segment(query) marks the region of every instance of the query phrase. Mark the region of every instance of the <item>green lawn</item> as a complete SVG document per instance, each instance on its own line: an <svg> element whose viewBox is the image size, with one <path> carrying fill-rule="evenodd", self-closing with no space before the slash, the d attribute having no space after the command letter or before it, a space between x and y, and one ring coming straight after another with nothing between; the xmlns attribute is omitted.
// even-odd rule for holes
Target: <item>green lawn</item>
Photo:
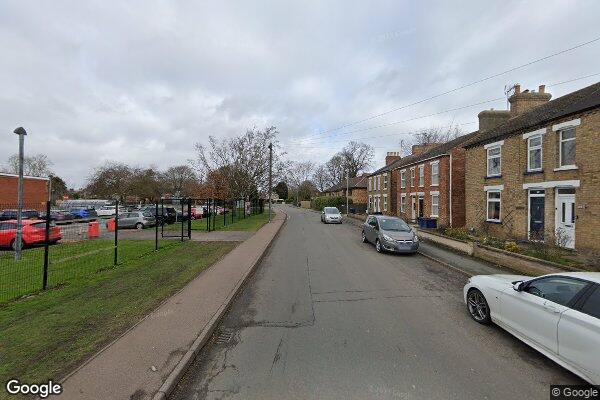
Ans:
<svg viewBox="0 0 600 400"><path fill-rule="evenodd" d="M112 267L114 260L114 241L110 239L98 239L73 242L66 242L50 246L49 251L48 286L50 288L63 284L74 278L91 274L99 270ZM0 303L28 294L37 292L42 289L43 276L44 252L43 247L25 249L21 261L15 261L13 252L0 252ZM151 240L119 240L118 251L118 262L121 263L154 251L155 242ZM172 245L163 241L159 243L162 247Z"/></svg>
<svg viewBox="0 0 600 400"><path fill-rule="evenodd" d="M229 243L210 243L184 242L171 245L159 251L129 260L116 268L110 268L84 277L71 279L65 286L43 292L34 297L0 305L0 382L5 382L13 376L27 382L42 382L50 378L58 380L157 307L162 301L176 292L205 269L230 251L234 245ZM0 398L7 393L1 390Z"/></svg>
<svg viewBox="0 0 600 400"><path fill-rule="evenodd" d="M234 217L234 222L231 222L231 217L228 213L226 216L226 224L222 215L217 216L214 222L215 224L214 230L239 231L255 231L261 228L264 224L268 222L268 211L263 212L265 213L247 216L238 220L238 216ZM206 231L207 223L206 219L192 220L192 229L198 231ZM179 223L165 226L165 230L181 230L181 224ZM210 221L212 231L212 218ZM273 217L276 213L272 213Z"/></svg>

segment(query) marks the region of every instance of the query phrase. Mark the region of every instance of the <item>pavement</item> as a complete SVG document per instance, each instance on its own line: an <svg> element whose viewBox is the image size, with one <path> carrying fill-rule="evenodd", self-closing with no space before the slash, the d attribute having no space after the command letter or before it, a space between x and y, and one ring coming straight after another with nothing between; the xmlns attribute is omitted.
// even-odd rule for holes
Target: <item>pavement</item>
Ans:
<svg viewBox="0 0 600 400"><path fill-rule="evenodd" d="M323 225L315 213L285 206L288 220L255 274L251 277L208 343L197 356L171 395L171 399L346 399L549 399L550 384L583 384L580 379L522 343L498 327L478 325L469 317L462 299L462 288L466 281L466 275L421 255L394 255L377 253L371 244L362 244L357 226L346 223L339 225ZM494 266L473 264L470 268L490 268Z"/></svg>
<svg viewBox="0 0 600 400"><path fill-rule="evenodd" d="M171 384L177 381L181 372L210 337L213 330L244 283L254 270L285 222L285 214L278 213L272 223L266 225L232 250L229 254L203 272L179 292L167 300L156 310L93 357L63 381L63 393L60 399L140 399L161 398L168 393Z"/></svg>

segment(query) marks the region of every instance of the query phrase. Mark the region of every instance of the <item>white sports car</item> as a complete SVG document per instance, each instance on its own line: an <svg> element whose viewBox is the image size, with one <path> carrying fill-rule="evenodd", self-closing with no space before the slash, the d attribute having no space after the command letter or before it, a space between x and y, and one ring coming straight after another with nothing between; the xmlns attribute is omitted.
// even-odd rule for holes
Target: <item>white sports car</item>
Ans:
<svg viewBox="0 0 600 400"><path fill-rule="evenodd" d="M493 322L554 361L593 384L600 384L600 272L571 272L569 273L552 274L534 278L517 275L480 275L470 278L464 289L464 300L473 319L482 324Z"/></svg>

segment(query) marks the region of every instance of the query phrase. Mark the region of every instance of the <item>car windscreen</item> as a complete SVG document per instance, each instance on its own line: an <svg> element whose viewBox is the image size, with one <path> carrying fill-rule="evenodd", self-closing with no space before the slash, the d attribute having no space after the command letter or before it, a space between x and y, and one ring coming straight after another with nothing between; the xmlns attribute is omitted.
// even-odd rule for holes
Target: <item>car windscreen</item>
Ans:
<svg viewBox="0 0 600 400"><path fill-rule="evenodd" d="M403 220L395 218L378 218L380 229L384 230L393 231L409 232L411 228Z"/></svg>
<svg viewBox="0 0 600 400"><path fill-rule="evenodd" d="M143 211L143 216L146 217L154 217L154 214L148 211L144 212Z"/></svg>
<svg viewBox="0 0 600 400"><path fill-rule="evenodd" d="M328 214L338 214L341 212L335 207L325 207L324 210L325 213Z"/></svg>

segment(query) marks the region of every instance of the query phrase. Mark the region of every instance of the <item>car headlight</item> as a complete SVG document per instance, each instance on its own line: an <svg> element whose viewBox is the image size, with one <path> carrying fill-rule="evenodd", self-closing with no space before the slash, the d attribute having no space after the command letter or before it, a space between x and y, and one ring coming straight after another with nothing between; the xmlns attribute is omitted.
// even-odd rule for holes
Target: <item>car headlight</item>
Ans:
<svg viewBox="0 0 600 400"><path fill-rule="evenodd" d="M418 242L419 240L417 235L415 234L413 238L413 240L414 242Z"/></svg>
<svg viewBox="0 0 600 400"><path fill-rule="evenodd" d="M383 234L382 237L384 240L389 241L393 241L393 239L389 236L385 234Z"/></svg>

